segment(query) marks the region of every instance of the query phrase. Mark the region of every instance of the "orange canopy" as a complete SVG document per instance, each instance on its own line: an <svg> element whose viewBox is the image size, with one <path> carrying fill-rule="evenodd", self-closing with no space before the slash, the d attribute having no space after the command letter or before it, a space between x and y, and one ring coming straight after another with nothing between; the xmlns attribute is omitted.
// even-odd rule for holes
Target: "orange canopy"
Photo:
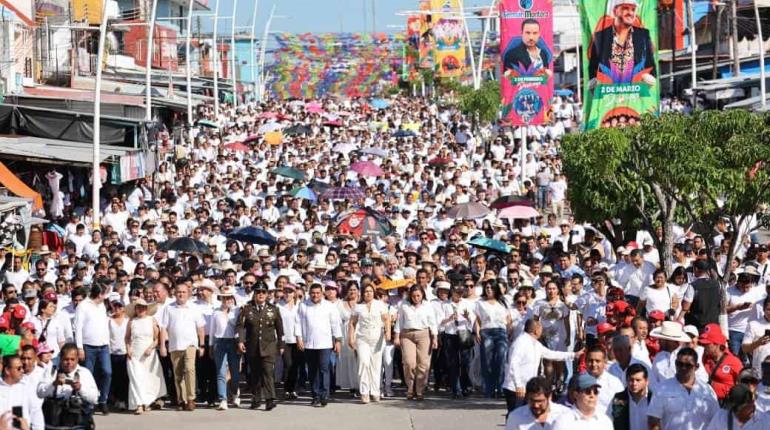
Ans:
<svg viewBox="0 0 770 430"><path fill-rule="evenodd" d="M23 182L0 161L0 183L16 196L30 198L33 200L33 210L37 210L42 208L43 204L41 195L29 187Z"/></svg>

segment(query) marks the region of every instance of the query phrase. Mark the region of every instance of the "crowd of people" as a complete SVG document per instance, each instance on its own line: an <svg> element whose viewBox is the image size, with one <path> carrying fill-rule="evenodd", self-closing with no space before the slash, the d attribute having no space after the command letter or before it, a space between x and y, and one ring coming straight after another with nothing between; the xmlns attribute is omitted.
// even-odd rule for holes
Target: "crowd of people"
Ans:
<svg viewBox="0 0 770 430"><path fill-rule="evenodd" d="M508 410L507 428L678 430L770 428L770 309L767 247L727 231L708 239L681 229L675 248L672 273L667 273L651 238L656 232L641 231L616 247L593 226L576 222L569 210L566 179L561 171L560 139L580 121L571 100L558 101L551 125L516 129L489 125L475 130L455 107L414 98L392 97L387 108L374 109L364 100L280 101L224 107L218 117L207 107L197 113L219 127L198 126L193 140L164 145L164 157L154 180L140 180L129 188L104 188L103 217L95 225L88 199L64 189L63 249L37 249L33 261L8 253L3 266L1 336L3 354L0 393L0 428L87 427L94 412L128 411L138 415L169 407L192 411L204 405L222 411L248 403L252 409L304 402L323 408L332 400L367 403L402 397L419 403L429 395L450 396L460 406L470 395L503 400ZM722 282L716 269L725 246L739 240L735 276ZM501 217L501 208L518 206L541 210L537 216ZM352 166L364 162L379 168L361 173ZM253 241L239 233L252 226ZM528 147L520 148L522 133L527 133Z"/></svg>

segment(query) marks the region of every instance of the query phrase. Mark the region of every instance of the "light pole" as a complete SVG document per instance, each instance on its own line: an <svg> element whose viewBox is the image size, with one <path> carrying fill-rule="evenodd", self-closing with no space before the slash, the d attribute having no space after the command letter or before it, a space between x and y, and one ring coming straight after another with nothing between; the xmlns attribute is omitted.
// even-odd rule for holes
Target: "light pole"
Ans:
<svg viewBox="0 0 770 430"><path fill-rule="evenodd" d="M463 26L468 46L468 51L470 55L471 64L474 87L474 89L480 89L480 82L476 75L476 66L474 54L470 34L465 15L465 11L464 4L463 0L458 0L459 11Z"/></svg>
<svg viewBox="0 0 770 430"><path fill-rule="evenodd" d="M492 16L497 0L492 0L488 9L486 18L486 24L484 27L481 44L479 58L479 65L478 69L477 76L474 80L474 83L478 83L479 87L481 82L482 74L483 64L485 53L485 49L492 20Z"/></svg>
<svg viewBox="0 0 770 430"><path fill-rule="evenodd" d="M238 0L233 0L233 8L231 22L231 78L233 94L233 106L237 108L238 102L237 92L236 73L236 51L235 38L236 20L235 22Z"/></svg>
<svg viewBox="0 0 770 430"><path fill-rule="evenodd" d="M250 47L249 64L251 65L250 70L250 76L253 89L252 97L256 100L256 90L257 92L256 77L255 67L256 57L255 45L256 37L256 21L258 8L259 4L259 0L255 0L255 4L253 12L251 30Z"/></svg>
<svg viewBox="0 0 770 430"><path fill-rule="evenodd" d="M152 119L152 101L151 82L152 60L152 56L154 49L154 31L156 20L157 4L157 0L148 0L150 5L150 19L148 23L148 41L147 45L145 78L146 86L146 105L145 120L149 123Z"/></svg>
<svg viewBox="0 0 770 430"><path fill-rule="evenodd" d="M697 77L697 38L695 32L694 7L693 4L695 0L688 0L689 29L690 40L691 56L690 58L691 62L691 98L692 109L696 109L696 99Z"/></svg>
<svg viewBox="0 0 770 430"><path fill-rule="evenodd" d="M765 110L767 106L766 97L766 88L765 57L765 53L763 36L758 4L757 0L755 0L753 3L758 33L760 47L759 51L760 67L760 82L761 104L762 110Z"/></svg>
<svg viewBox="0 0 770 430"><path fill-rule="evenodd" d="M94 96L93 144L92 177L92 198L93 220L93 230L98 229L100 225L100 189L101 185L100 164L101 159L100 152L101 95L102 79L102 70L103 66L107 27L107 0L102 1L102 15L99 30L99 35Z"/></svg>
<svg viewBox="0 0 770 430"><path fill-rule="evenodd" d="M194 122L192 106L192 99L191 76L192 72L191 59L191 49L192 27L192 18L195 0L189 0L188 7L186 34L186 43L185 47L186 57L186 75L187 97L187 117L189 142L192 144L194 138L193 133L193 126Z"/></svg>
<svg viewBox="0 0 770 430"><path fill-rule="evenodd" d="M218 31L219 11L222 0L217 0L214 16L213 39L212 47L213 67L214 102L215 112L215 121L218 121L220 111L219 100L218 71L218 42L217 37Z"/></svg>
<svg viewBox="0 0 770 430"><path fill-rule="evenodd" d="M272 21L276 15L274 15L275 9L275 4L273 4L271 10L267 23L266 23L260 48L259 69L260 76L259 83L259 96L258 101L261 102L264 95L265 88L264 83L265 78L264 67L267 43L267 39Z"/></svg>

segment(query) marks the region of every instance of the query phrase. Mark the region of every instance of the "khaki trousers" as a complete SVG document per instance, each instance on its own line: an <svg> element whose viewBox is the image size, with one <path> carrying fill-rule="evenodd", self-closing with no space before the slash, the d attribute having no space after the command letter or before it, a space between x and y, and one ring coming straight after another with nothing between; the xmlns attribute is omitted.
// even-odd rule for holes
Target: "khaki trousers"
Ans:
<svg viewBox="0 0 770 430"><path fill-rule="evenodd" d="M400 334L402 357L404 372L407 388L407 395L413 395L422 396L428 381L428 372L430 364L430 336L428 328L423 330L407 331Z"/></svg>
<svg viewBox="0 0 770 430"><path fill-rule="evenodd" d="M195 346L188 346L185 350L177 351L171 351L170 353L174 376L174 380L178 399L181 405L188 401L195 401L196 397L196 372L195 368L197 349Z"/></svg>

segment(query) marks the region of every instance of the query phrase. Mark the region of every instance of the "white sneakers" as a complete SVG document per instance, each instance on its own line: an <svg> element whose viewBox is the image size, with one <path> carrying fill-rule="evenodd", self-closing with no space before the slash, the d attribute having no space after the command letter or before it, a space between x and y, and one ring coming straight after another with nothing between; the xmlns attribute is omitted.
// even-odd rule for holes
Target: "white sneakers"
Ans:
<svg viewBox="0 0 770 430"><path fill-rule="evenodd" d="M217 410L223 411L228 409L228 404L226 399L222 400L221 400L217 408Z"/></svg>

